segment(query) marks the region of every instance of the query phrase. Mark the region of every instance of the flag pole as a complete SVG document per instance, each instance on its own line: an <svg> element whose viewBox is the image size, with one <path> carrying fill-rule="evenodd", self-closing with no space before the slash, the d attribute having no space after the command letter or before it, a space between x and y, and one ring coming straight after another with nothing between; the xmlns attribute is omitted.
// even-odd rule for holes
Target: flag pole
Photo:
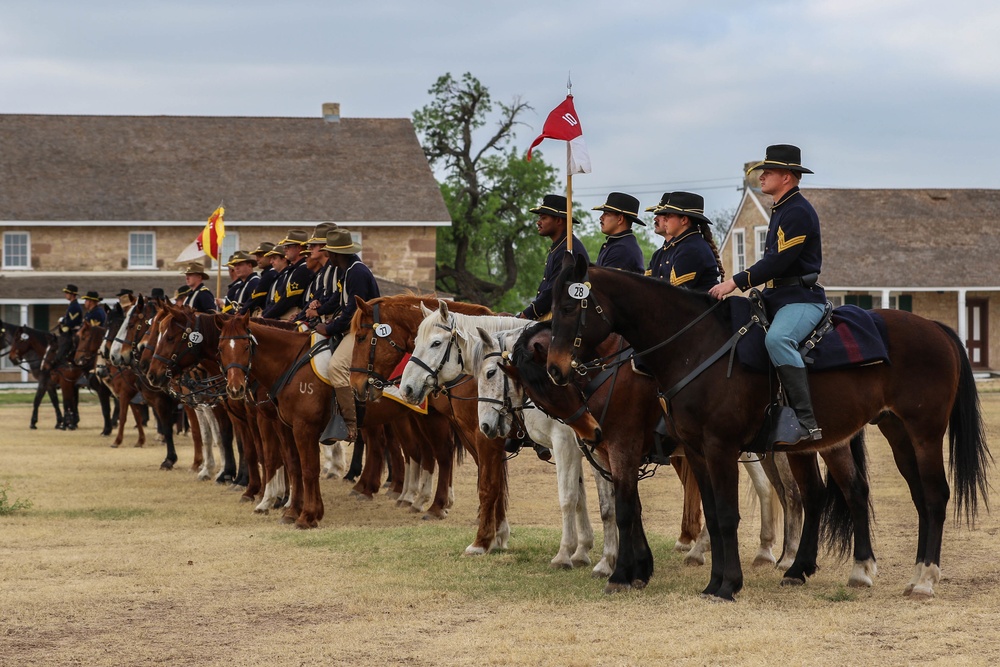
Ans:
<svg viewBox="0 0 1000 667"><path fill-rule="evenodd" d="M573 219L572 210L573 206L572 191L572 175L570 167L571 161L571 153L570 142L566 141L566 160L567 190L566 194L567 202L567 233L566 242L567 252L572 256L573 248ZM572 92L571 73L568 73L567 84L567 95L571 98Z"/></svg>
<svg viewBox="0 0 1000 667"><path fill-rule="evenodd" d="M217 268L217 285L215 293L216 297L220 299L221 289L221 244L218 252L219 256L216 260Z"/></svg>

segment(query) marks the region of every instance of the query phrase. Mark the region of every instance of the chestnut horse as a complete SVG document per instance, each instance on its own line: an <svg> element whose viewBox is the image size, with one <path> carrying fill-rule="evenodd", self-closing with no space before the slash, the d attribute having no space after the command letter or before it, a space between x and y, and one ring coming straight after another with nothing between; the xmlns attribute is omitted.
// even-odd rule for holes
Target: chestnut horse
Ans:
<svg viewBox="0 0 1000 667"><path fill-rule="evenodd" d="M355 345L352 359L351 382L356 397L368 412L375 406L393 402L381 396L383 388L389 384L389 377L408 352L412 351L418 327L423 317L419 306L437 307L437 296L400 295L373 299L369 303L357 298L358 308L353 319L351 335L355 335ZM430 410L447 416L462 442L478 466L479 526L475 539L465 550L465 555L478 555L507 548L509 529L506 517L507 507L507 468L502 439L488 438L479 430L476 400L478 393L475 381L460 383L429 399ZM454 311L473 315L491 314L490 310L482 306L455 302L450 305Z"/></svg>
<svg viewBox="0 0 1000 667"><path fill-rule="evenodd" d="M727 364L718 362L733 339L734 328L727 311L710 297L641 276L598 268L579 261L564 265L553 290L552 339L548 354L547 372L557 384L566 384L581 363L593 358L598 345L613 332L623 335L647 361L662 391L671 437L685 446L700 487L712 544L712 577L703 594L731 601L744 584L736 539L739 521L737 458L762 428L773 392L766 374L756 374L736 364L728 376ZM986 503L989 452L984 437L974 377L962 343L950 328L904 311L877 310L885 325L890 363L811 373L810 384L817 418L824 428L823 440L777 448L789 452L823 452L851 438L873 420L891 444L897 466L909 486L919 519L915 572L903 594L931 598L940 576L940 553L949 489L942 450L943 437L948 430L951 467L957 491L956 514L964 510L968 522L975 519L980 494ZM823 501L818 469L812 457L789 457L792 468L806 498L806 526ZM852 504L855 520L862 519L859 507L867 507L867 485L856 477L836 480ZM869 546L855 542L855 568L875 564ZM585 437L594 442L601 437L592 419ZM812 572L792 570L785 577L804 580ZM802 548L814 549L814 537L806 532ZM677 337L683 347L668 345Z"/></svg>

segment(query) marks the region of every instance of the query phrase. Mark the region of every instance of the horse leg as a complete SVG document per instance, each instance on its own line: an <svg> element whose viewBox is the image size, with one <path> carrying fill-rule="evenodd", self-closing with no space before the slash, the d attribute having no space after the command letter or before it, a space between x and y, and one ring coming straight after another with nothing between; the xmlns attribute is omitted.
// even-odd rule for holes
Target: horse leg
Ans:
<svg viewBox="0 0 1000 667"><path fill-rule="evenodd" d="M216 483L223 484L235 482L236 474L236 463L233 446L235 435L233 423L227 411L221 406L211 411L217 426L220 437L218 441L223 460L223 466L215 479Z"/></svg>
<svg viewBox="0 0 1000 667"><path fill-rule="evenodd" d="M303 495L302 486L302 476L298 453L292 429L280 421L276 421L284 460L290 486L289 499L278 522L285 524L291 524L295 522L301 512Z"/></svg>
<svg viewBox="0 0 1000 667"><path fill-rule="evenodd" d="M91 376L90 383L91 388L94 390L98 397L104 422L104 426L100 436L109 436L113 428L112 423L111 392L103 383L97 380L95 376Z"/></svg>
<svg viewBox="0 0 1000 667"><path fill-rule="evenodd" d="M398 437L392 428L387 425L384 429L384 443L388 472L385 484L390 490L387 495L391 498L398 498L402 496L404 491L407 462L404 458L404 452Z"/></svg>
<svg viewBox="0 0 1000 667"><path fill-rule="evenodd" d="M299 458L303 499L301 511L295 522L295 527L301 529L316 528L324 515L324 509L319 482L319 440L323 425L310 417L296 419L293 428L295 445Z"/></svg>
<svg viewBox="0 0 1000 667"><path fill-rule="evenodd" d="M260 461L262 453L262 441L256 418L256 409L244 404L246 419L244 431L247 435L248 442L244 443L244 447L242 460L244 465L240 473L245 478L246 488L241 495L240 502L253 502L262 489L262 481L260 471Z"/></svg>
<svg viewBox="0 0 1000 667"><path fill-rule="evenodd" d="M706 517L709 525L712 553L712 575L709 585L703 593L730 602L742 588L743 579L738 547L739 505L739 473L737 461L738 455L732 448L711 434L704 442L704 468L700 474L699 479ZM692 466L697 474L696 457L692 457ZM714 522L715 530L711 529Z"/></svg>
<svg viewBox="0 0 1000 667"><path fill-rule="evenodd" d="M177 421L182 422L186 418L189 425L192 438L193 452L193 461L191 470L199 473L198 479L207 479L211 472L204 472L205 477L201 476L205 467L205 446L198 414L200 407L194 407L184 404L177 415ZM180 433L180 430L175 429L175 433Z"/></svg>
<svg viewBox="0 0 1000 667"><path fill-rule="evenodd" d="M645 442L641 436L635 437L626 433L618 433L605 441L604 446L607 453L607 469L612 473L613 497L618 538L618 552L613 571L604 589L607 594L631 588L643 589L652 577L654 562L643 527L641 501L638 491L638 471L645 449Z"/></svg>
<svg viewBox="0 0 1000 667"><path fill-rule="evenodd" d="M138 433L138 438L135 446L140 448L144 446L146 441L145 430L142 424L141 413L141 406L137 405L130 405L131 409ZM124 427L127 420L128 410L122 410L120 413L118 439L115 441L119 443L123 437Z"/></svg>
<svg viewBox="0 0 1000 667"><path fill-rule="evenodd" d="M896 415L886 415L878 423L879 428L890 443L896 465L909 487L911 498L917 510L919 519L917 551L913 576L904 589L904 595L923 599L933 597L933 587L940 579L940 552L949 491L943 465L941 444L926 445L918 449L907 426Z"/></svg>
<svg viewBox="0 0 1000 667"><path fill-rule="evenodd" d="M217 430L214 426L214 419L204 405L194 407L185 405L182 412L187 414L194 451L195 461L199 461L197 480L206 481L210 479L216 466L214 451L218 444Z"/></svg>
<svg viewBox="0 0 1000 667"><path fill-rule="evenodd" d="M802 537L796 557L791 567L784 574L780 585L803 585L807 577L813 575L817 568L819 529L826 492L819 468L817 455L813 453L807 454L789 454L788 459L790 467L804 499L804 520Z"/></svg>
<svg viewBox="0 0 1000 667"><path fill-rule="evenodd" d="M366 454L363 467L349 495L364 499L371 500L381 487L381 478L385 462L385 448L383 444L383 426L363 426L359 431L364 433L364 438L366 442Z"/></svg>
<svg viewBox="0 0 1000 667"><path fill-rule="evenodd" d="M837 447L821 453L828 470L827 498L823 531L826 535L828 546L844 555L850 547L852 534L854 538L854 565L847 585L851 587L869 587L873 585L872 577L878 573L871 543L869 489L867 478L863 434L859 433L852 439L849 447Z"/></svg>
<svg viewBox="0 0 1000 667"><path fill-rule="evenodd" d="M475 539L465 550L465 555L479 555L506 548L510 530L506 520L506 495L507 473L502 440L487 439L477 428L466 430L466 436L472 436L477 454L479 466L479 473L477 483L480 504L478 529Z"/></svg>
<svg viewBox="0 0 1000 667"><path fill-rule="evenodd" d="M254 513L266 513L271 509L277 507L287 493L287 487L285 483L284 464L282 459L280 439L278 433L278 428L270 417L265 414L263 410L258 410L256 417L258 428L261 435L263 478L264 487L260 502L254 509Z"/></svg>
<svg viewBox="0 0 1000 667"><path fill-rule="evenodd" d="M39 408L42 400L48 391L45 383L40 379L36 387L36 393L33 400L33 408L29 428L33 430L37 430L37 424Z"/></svg>
<svg viewBox="0 0 1000 667"><path fill-rule="evenodd" d="M573 559L584 559L579 565L590 564L589 555L585 552L581 554L578 549L578 528L580 497L582 489L581 479L582 469L581 463L582 455L578 447L562 433L555 437L547 438L537 431L533 432L529 429L529 434L536 443L548 446L552 451L556 469L558 496L562 520L562 537L557 553L550 562L551 567L561 569L572 569L577 563ZM587 519L585 506L582 518Z"/></svg>
<svg viewBox="0 0 1000 667"><path fill-rule="evenodd" d="M358 431L358 435L354 442L350 466L343 477L345 482L355 482L362 471L364 461L365 443L365 439L360 425ZM359 425L363 423L364 408L361 408L362 412L359 415Z"/></svg>
<svg viewBox="0 0 1000 667"><path fill-rule="evenodd" d="M347 470L346 456L343 442L338 441L331 445L324 445L324 477L327 479L339 479L344 477Z"/></svg>
<svg viewBox="0 0 1000 667"><path fill-rule="evenodd" d="M776 542L778 515L780 508L776 492L768 480L761 464L756 458L752 459L745 453L739 457L749 476L759 501L761 515L760 544L751 566L773 565L777 562L772 552Z"/></svg>
<svg viewBox="0 0 1000 667"><path fill-rule="evenodd" d="M595 469L591 465L598 493L599 505L603 528L603 545L602 558L592 570L592 576L596 578L607 578L612 574L615 568L620 546L615 507L614 485Z"/></svg>
<svg viewBox="0 0 1000 667"><path fill-rule="evenodd" d="M423 439L429 447L438 469L438 478L432 502L423 518L428 519L432 518L443 519L448 515L450 492L452 484L454 454L452 450L454 445L451 428L447 421L440 417L429 416L424 418L413 419L414 429L418 437Z"/></svg>
<svg viewBox="0 0 1000 667"><path fill-rule="evenodd" d="M686 458L682 456L671 456L671 463L681 483L684 495L680 535L674 544L674 551L690 552L702 532L702 506L701 495Z"/></svg>
<svg viewBox="0 0 1000 667"><path fill-rule="evenodd" d="M784 453L776 453L762 459L761 464L769 480L778 493L784 517L784 529L783 550L776 567L786 571L793 563L801 541L803 509L802 499L788 463L788 455Z"/></svg>

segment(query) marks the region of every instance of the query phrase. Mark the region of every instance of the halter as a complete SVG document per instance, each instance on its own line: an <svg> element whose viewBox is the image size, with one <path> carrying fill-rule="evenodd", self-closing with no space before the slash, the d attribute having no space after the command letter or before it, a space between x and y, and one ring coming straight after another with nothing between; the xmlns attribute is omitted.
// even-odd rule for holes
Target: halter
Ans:
<svg viewBox="0 0 1000 667"><path fill-rule="evenodd" d="M511 385L509 375L503 373L503 399L495 399L490 397L478 396L477 400L482 403L499 404L500 408L492 408L503 419L509 416L513 425L516 429L514 436L519 439L526 437L527 431L523 418L523 411L528 407L533 407L522 402L521 406L514 406L510 391ZM501 357L501 365L509 365L510 352L505 349L504 340L497 339L501 349L497 352L490 352L483 356L484 360L494 357Z"/></svg>
<svg viewBox="0 0 1000 667"><path fill-rule="evenodd" d="M379 316L380 303L375 303L373 307L373 322L370 324L361 324L360 327L364 329L372 329L372 336L370 340L369 351L369 358L367 368L359 368L353 367L349 368L349 372L357 372L366 373L368 377L368 385L380 391L394 383L375 371L374 366L376 354L376 347L380 338L384 338L388 342L390 346L400 352L401 356L406 354L406 351L396 344L392 339L387 336L379 336L377 330L380 325Z"/></svg>
<svg viewBox="0 0 1000 667"><path fill-rule="evenodd" d="M450 333L450 337L444 354L436 369L431 369L430 366L415 356L410 356L410 362L415 363L429 373L433 383L433 391L438 392L451 386L455 386L451 383L446 383L445 387L441 386L438 380L439 375L444 366L450 359L451 352L453 347L458 347L458 362L460 366L464 367L461 348L457 346L457 333L455 316L451 315L447 326L439 322L435 322L434 326L442 329Z"/></svg>
<svg viewBox="0 0 1000 667"><path fill-rule="evenodd" d="M250 348L248 356L248 360L246 365L235 362L231 362L225 365L223 369L223 374L226 375L231 368L237 368L243 371L247 379L250 374L255 350L258 343L255 337L248 331L248 333L239 335L229 336L219 336L220 343L225 340L250 340Z"/></svg>
<svg viewBox="0 0 1000 667"><path fill-rule="evenodd" d="M589 298L577 299L580 303L580 313L574 338L571 366L579 372L580 363L576 355L576 351L580 349L582 345L582 339L586 323L586 316L589 305ZM611 323L604 314L604 310L597 301L596 296L589 294L590 299L594 301L594 310L609 327L612 327ZM591 285L589 278L589 269L583 274L583 283L589 291ZM571 284L568 280L564 283L564 288L568 288Z"/></svg>

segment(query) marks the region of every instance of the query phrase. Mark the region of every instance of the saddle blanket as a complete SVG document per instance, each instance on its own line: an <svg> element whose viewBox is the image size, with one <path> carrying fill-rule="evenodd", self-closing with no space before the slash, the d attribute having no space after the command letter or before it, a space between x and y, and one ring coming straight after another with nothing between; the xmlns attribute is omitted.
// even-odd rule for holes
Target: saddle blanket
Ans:
<svg viewBox="0 0 1000 667"><path fill-rule="evenodd" d="M329 364L332 357L332 350L328 347L310 359L310 363L313 371L325 384L332 386L328 373ZM310 340L311 345L314 347L321 341L326 339L326 337L314 332Z"/></svg>
<svg viewBox="0 0 1000 667"><path fill-rule="evenodd" d="M829 370L853 366L889 362L886 340L887 336L884 320L875 313L850 304L833 309L832 318L833 327L805 357L806 366L809 371ZM738 341L736 356L743 365L757 372L767 372L771 364L764 343L764 331L760 326L754 326ZM747 298L729 298L734 332L750 320L750 306Z"/></svg>
<svg viewBox="0 0 1000 667"><path fill-rule="evenodd" d="M383 396L389 399L399 403L421 414L428 414L427 396L419 405L414 405L403 399L399 392L399 387L398 383L401 377L406 364L412 355L410 353L406 353L401 361L394 369L390 375L389 380L391 384L383 389Z"/></svg>

